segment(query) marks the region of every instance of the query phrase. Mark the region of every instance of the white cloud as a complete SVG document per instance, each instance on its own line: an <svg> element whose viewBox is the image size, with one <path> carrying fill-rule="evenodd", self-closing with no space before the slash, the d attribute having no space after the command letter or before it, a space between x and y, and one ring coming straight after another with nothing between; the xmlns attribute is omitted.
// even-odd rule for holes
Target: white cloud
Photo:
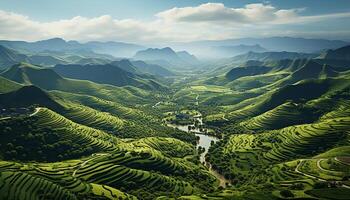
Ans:
<svg viewBox="0 0 350 200"><path fill-rule="evenodd" d="M188 22L224 22L231 23L248 24L265 23L282 22L291 18L295 18L298 14L301 9L297 9L279 10L271 5L259 4L249 4L242 8L232 8L226 7L221 3L209 3L194 7L174 8L158 13L157 16L164 19L169 21Z"/></svg>
<svg viewBox="0 0 350 200"><path fill-rule="evenodd" d="M19 40L37 40L55 37L61 37L68 40L78 40L82 41L95 40L101 40L105 41L109 40L135 42L148 42L152 43L174 41L186 41L208 39L221 39L243 37L248 37L271 36L278 34L282 25L294 24L313 23L328 20L337 20L340 18L350 18L350 13L337 13L321 15L305 16L301 15L305 8L279 9L269 4L249 4L241 8L231 8L219 3L208 3L193 7L173 8L156 14L156 19L152 21L144 21L133 19L124 19L118 20L108 15L90 18L78 16L68 19L46 22L41 22L33 20L26 16L10 12L0 11L0 39ZM332 33L332 30L320 30L320 32L327 32ZM305 26L304 34L308 31L307 26ZM296 34L296 30L287 30ZM314 30L309 33L317 34Z"/></svg>

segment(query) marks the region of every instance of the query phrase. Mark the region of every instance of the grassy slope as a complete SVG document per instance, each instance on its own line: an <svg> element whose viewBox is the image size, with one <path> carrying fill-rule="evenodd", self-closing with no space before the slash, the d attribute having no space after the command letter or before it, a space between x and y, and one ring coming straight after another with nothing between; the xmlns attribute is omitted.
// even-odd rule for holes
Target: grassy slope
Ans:
<svg viewBox="0 0 350 200"><path fill-rule="evenodd" d="M49 181L57 175L63 171L72 175L77 168L76 177L89 183L106 185L128 191L134 194L142 194L150 198L147 192L167 194L191 194L195 191L213 187L216 183L216 179L203 169L191 162L187 161L184 157L190 157L195 154L194 147L179 140L168 138L146 138L138 140L128 140L124 141L102 131L75 123L46 108L41 108L35 115L22 118L13 118L1 120L2 142L12 145L1 146L3 152L7 153L1 156L6 159L50 161L57 158L65 160L71 158L92 155L82 160L64 164L46 164L56 172L50 172L50 176L41 176L39 171L39 180L36 174L34 181ZM63 191L73 189L62 183L56 187L63 196L70 196ZM6 167L0 169L5 174L11 170ZM57 171L55 166L62 166L66 166ZM101 187L97 185L93 192L98 193L97 189ZM17 175L8 173L8 177L14 177ZM131 187L130 183L137 184ZM81 165L85 160L87 164ZM24 180L28 175L23 175ZM182 174L188 174L184 178ZM22 184L20 178L18 184ZM63 187L62 192L58 188ZM30 171L28 177L32 176ZM77 194L73 192L72 197ZM16 170L22 173L21 169ZM28 178L28 183L32 180ZM122 183L119 179L123 179Z"/></svg>
<svg viewBox="0 0 350 200"><path fill-rule="evenodd" d="M25 63L21 63L10 68L6 71L1 74L1 76L16 82L27 85L32 84L41 88L48 90L59 90L67 92L82 94L86 94L95 96L99 97L103 99L116 101L120 102L139 103L148 101L147 96L149 96L150 92L137 88L131 86L121 87L114 87L116 86L98 84L88 81L69 79L64 78L60 76L52 70L47 68L41 68Z"/></svg>
<svg viewBox="0 0 350 200"><path fill-rule="evenodd" d="M350 83L349 70L337 68L328 65L318 64L324 62L319 61L294 61L282 67L277 66L267 73L257 75L240 77L231 82L227 81L223 76L205 80L201 79L191 83L194 87L187 87L176 93L179 99L184 97L193 102L199 93L199 105L211 102L201 109L211 110L208 112L202 111L205 115L205 122L213 127L223 131L229 135L233 133L241 133L225 138L211 149L209 158L214 168L233 181L237 189L231 191L233 197L246 199L250 190L258 189L252 199L263 199L282 198L280 191L286 189L291 190L296 197L308 198L316 197L341 199L349 191L345 188L332 188L327 190L331 196L321 193L317 181L301 173L295 171L300 163L299 170L328 181L337 180L345 184L349 184L344 180L349 175L350 167L346 165L337 163L336 156L345 160L349 159L348 149L350 121L349 116L349 97ZM212 195L219 199L224 198L225 192ZM317 161L322 166L323 170L317 168ZM188 199L202 199L196 195ZM268 195L259 197L259 191ZM299 182L304 189L297 189ZM235 99L235 94L239 94L239 100ZM248 96L253 92L256 96ZM209 109L211 105L216 109ZM215 92L213 88L219 88ZM325 158L330 160L319 160Z"/></svg>
<svg viewBox="0 0 350 200"><path fill-rule="evenodd" d="M22 87L21 85L13 81L12 81L0 76L0 93L5 93L13 91L18 89Z"/></svg>

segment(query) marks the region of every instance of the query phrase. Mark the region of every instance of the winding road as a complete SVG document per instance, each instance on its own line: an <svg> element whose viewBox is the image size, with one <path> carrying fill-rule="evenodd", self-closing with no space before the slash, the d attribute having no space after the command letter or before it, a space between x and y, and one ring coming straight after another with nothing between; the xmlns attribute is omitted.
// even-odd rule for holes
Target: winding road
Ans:
<svg viewBox="0 0 350 200"><path fill-rule="evenodd" d="M336 161L346 165L349 165L350 167L350 164L340 160L336 157L335 158Z"/></svg>
<svg viewBox="0 0 350 200"><path fill-rule="evenodd" d="M328 180L317 177L313 175L307 174L303 172L302 173L299 169L303 163L305 161L310 160L314 160L312 159L301 159L299 163L295 169L295 173L296 172L303 175L304 176L315 179L319 181L325 182L329 182ZM317 162L317 167L321 170L328 171L332 171L330 170L323 169L320 165L320 162L323 160L327 160L325 159L319 159ZM350 186L345 185L341 182L343 181L334 181L337 183L341 183L341 187L345 188L350 189Z"/></svg>
<svg viewBox="0 0 350 200"><path fill-rule="evenodd" d="M157 102L154 106L153 104L152 108L158 107L157 106L162 103L162 101Z"/></svg>
<svg viewBox="0 0 350 200"><path fill-rule="evenodd" d="M29 117L31 117L35 115L40 111L41 107L36 107L38 108L35 108L34 112L30 114L29 113ZM0 121L3 120L11 119L13 117L2 117L4 118L0 118Z"/></svg>
<svg viewBox="0 0 350 200"><path fill-rule="evenodd" d="M230 121L226 118L225 119L226 114L223 114L223 115L222 119L226 121Z"/></svg>
<svg viewBox="0 0 350 200"><path fill-rule="evenodd" d="M32 114L28 115L31 117L37 114L41 109L41 107L39 107L35 108L35 110Z"/></svg>
<svg viewBox="0 0 350 200"><path fill-rule="evenodd" d="M12 117L2 117L4 118L0 118L0 120L12 119L10 118Z"/></svg>

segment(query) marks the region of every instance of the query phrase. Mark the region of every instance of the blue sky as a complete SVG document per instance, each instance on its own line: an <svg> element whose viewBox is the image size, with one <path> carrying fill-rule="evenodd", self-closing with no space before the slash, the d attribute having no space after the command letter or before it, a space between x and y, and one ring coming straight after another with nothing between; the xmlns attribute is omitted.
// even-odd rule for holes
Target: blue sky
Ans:
<svg viewBox="0 0 350 200"><path fill-rule="evenodd" d="M29 16L34 19L42 21L55 20L66 18L70 18L79 15L89 17L94 17L106 14L108 14L118 19L128 18L145 19L149 19L153 18L155 14L161 11L175 7L196 6L200 4L211 2L220 2L230 7L241 7L247 4L254 3L269 3L280 8L288 9L289 8L299 8L303 7L307 8L304 14L321 14L339 12L350 12L350 0L272 0L268 1L248 0L228 0L220 1L214 0L210 1L200 0L120 0L59 0L55 1L45 0L4 0L0 2L0 8L3 10L19 13Z"/></svg>
<svg viewBox="0 0 350 200"><path fill-rule="evenodd" d="M44 39L52 37L61 37L66 39L83 40L112 40L141 42L172 41L188 41L206 39L223 39L245 37L293 36L298 37L340 39L350 40L350 0L344 0L272 0L268 1L238 0L213 1L191 0L133 0L62 0L58 1L38 0L2 0L0 4L0 39L33 40Z"/></svg>

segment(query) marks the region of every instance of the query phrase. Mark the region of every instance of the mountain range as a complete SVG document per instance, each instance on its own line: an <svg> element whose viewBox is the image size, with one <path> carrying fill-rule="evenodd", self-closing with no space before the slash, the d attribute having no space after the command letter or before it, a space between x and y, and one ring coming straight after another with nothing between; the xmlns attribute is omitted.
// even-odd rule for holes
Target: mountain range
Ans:
<svg viewBox="0 0 350 200"><path fill-rule="evenodd" d="M133 57L133 59L146 61L155 62L159 62L161 65L162 61L164 61L171 64L172 65L176 66L187 65L191 65L198 64L199 61L198 61L196 57L192 55L185 51L176 52L172 49L168 47L166 47L161 49L157 48L151 48L144 50L138 51Z"/></svg>
<svg viewBox="0 0 350 200"><path fill-rule="evenodd" d="M18 41L14 41L0 40L0 45L25 52L34 52L36 53L46 51L82 51L80 50L86 51L90 50L96 53L108 54L120 57L127 57L133 55L136 51L146 48L140 45L118 42L103 42L93 41L85 43L81 43L76 41L66 41L60 38L53 38L51 39L38 41L34 42Z"/></svg>
<svg viewBox="0 0 350 200"><path fill-rule="evenodd" d="M237 39L215 40L208 40L188 42L176 43L171 43L170 47L177 49L183 49L188 51L201 58L213 58L211 51L213 47L234 46L240 45L251 46L259 45L260 46L268 51L286 51L291 52L314 53L319 53L325 50L330 49L334 49L339 48L343 46L349 45L350 43L346 41L337 40L317 39L298 38L292 37L270 37L266 38L241 38ZM230 58L235 55L229 55Z"/></svg>

